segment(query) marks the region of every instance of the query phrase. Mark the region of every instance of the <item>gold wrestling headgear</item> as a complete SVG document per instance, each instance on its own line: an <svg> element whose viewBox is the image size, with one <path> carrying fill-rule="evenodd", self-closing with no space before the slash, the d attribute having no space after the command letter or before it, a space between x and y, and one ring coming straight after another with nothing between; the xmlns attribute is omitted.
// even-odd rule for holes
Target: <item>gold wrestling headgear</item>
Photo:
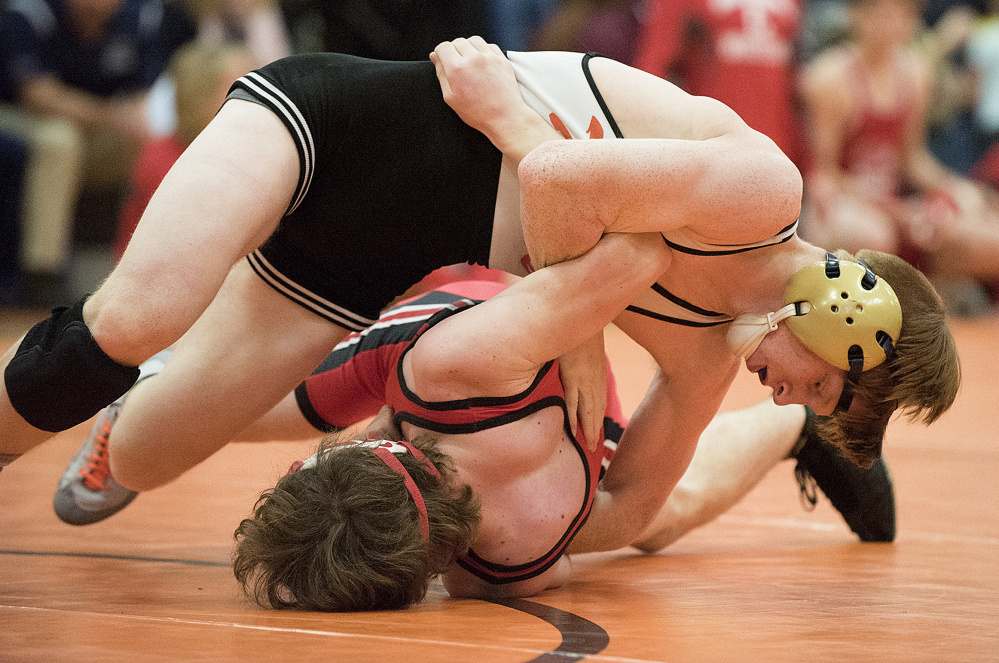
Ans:
<svg viewBox="0 0 999 663"><path fill-rule="evenodd" d="M901 306L891 286L863 264L849 261L843 263L833 254L827 252L825 261L806 266L793 274L786 285L783 308L765 315L743 314L733 322L728 334L728 341L735 354L747 358L753 353L767 334L776 330L779 322L786 321L788 328L813 352L825 361L848 372L848 380L836 409L849 409L853 390L862 372L879 365L893 357L902 322Z"/></svg>
<svg viewBox="0 0 999 663"><path fill-rule="evenodd" d="M862 372L877 366L893 357L902 322L901 306L894 291L884 279L879 279L866 264L849 261L842 262L833 254L827 252L825 261L806 266L795 273L786 285L784 300L786 304L796 306L797 314L786 319L787 327L814 353L831 364L849 372L848 380L837 409L849 409L853 390Z"/></svg>
<svg viewBox="0 0 999 663"><path fill-rule="evenodd" d="M891 287L884 279L880 279L865 265L851 261L841 262L831 252L825 261L806 266L795 273L786 285L784 300L786 304L808 302L809 310L788 318L786 324L809 349L824 360L849 372L860 359L864 371L879 365L894 354L894 343L901 329L902 315L898 298Z"/></svg>

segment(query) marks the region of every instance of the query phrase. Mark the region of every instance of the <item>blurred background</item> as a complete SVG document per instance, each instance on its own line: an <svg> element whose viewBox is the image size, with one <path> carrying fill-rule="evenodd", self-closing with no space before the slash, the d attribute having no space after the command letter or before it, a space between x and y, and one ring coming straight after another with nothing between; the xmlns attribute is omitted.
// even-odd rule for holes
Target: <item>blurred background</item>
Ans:
<svg viewBox="0 0 999 663"><path fill-rule="evenodd" d="M800 233L825 248L872 248L898 254L930 274L954 316L975 317L993 315L999 275L999 0L894 0L3 0L0 18L0 305L7 318L69 302L94 289L112 268L160 179L218 108L230 83L241 74L288 54L327 50L383 59L423 59L439 41L478 34L508 50L595 51L667 79L691 93L715 97L735 109L749 125L769 136L800 168L807 182Z"/></svg>

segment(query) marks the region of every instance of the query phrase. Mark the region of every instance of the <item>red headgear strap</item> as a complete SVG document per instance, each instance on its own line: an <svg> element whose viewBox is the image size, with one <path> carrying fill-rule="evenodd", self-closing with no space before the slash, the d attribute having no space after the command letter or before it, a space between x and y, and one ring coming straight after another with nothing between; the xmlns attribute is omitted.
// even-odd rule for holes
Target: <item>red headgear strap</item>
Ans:
<svg viewBox="0 0 999 663"><path fill-rule="evenodd" d="M429 539L429 521L424 499L415 482L394 453L384 446L379 446L373 450L387 465L401 476L417 507L420 523L421 534L423 539ZM399 444L407 448L412 455L423 461L428 470L439 479L441 478L438 470L420 451L408 442L400 441Z"/></svg>
<svg viewBox="0 0 999 663"><path fill-rule="evenodd" d="M393 452L393 448L397 450L399 446L403 447L415 457L423 462L427 470L438 479L442 478L438 470L428 458L418 449L410 443L406 441L395 442L386 440L380 441L357 441L352 444L343 446L363 446L371 448L374 454L383 460L385 464L401 476L417 507L422 538L426 540L429 536L429 520L424 499L415 482L400 461ZM296 472L304 466L311 467L315 463L314 457L305 462L299 461L294 462L287 473Z"/></svg>

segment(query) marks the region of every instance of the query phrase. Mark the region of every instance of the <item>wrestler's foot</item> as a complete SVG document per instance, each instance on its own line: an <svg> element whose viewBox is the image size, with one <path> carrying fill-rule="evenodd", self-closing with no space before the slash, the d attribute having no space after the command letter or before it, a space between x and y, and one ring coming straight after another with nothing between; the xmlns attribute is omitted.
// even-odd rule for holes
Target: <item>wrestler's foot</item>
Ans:
<svg viewBox="0 0 999 663"><path fill-rule="evenodd" d="M120 485L111 477L108 450L109 436L129 391L112 404L100 411L88 437L74 456L65 472L60 479L53 501L54 512L62 521L72 525L86 525L101 521L120 511L133 501L138 494ZM160 372L165 365L171 351L165 350L140 365L139 382Z"/></svg>
<svg viewBox="0 0 999 663"><path fill-rule="evenodd" d="M117 418L121 405L117 402L101 410L87 439L74 456L61 479L53 500L54 511L61 520L72 525L86 525L101 521L123 509L139 494L116 483L110 475L108 452L108 441L112 426Z"/></svg>
<svg viewBox="0 0 999 663"><path fill-rule="evenodd" d="M878 458L870 469L864 470L842 456L836 448L819 437L816 428L816 416L810 408L806 408L806 419L801 438L791 456L797 460L795 472L806 508L813 508L817 500L816 485L821 489L861 541L874 542L892 542L896 532L895 501L891 476L883 458Z"/></svg>

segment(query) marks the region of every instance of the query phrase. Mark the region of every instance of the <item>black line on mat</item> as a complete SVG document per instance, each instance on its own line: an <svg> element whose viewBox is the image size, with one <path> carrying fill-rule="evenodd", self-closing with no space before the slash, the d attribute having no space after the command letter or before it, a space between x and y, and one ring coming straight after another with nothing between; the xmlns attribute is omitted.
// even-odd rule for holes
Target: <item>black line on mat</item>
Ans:
<svg viewBox="0 0 999 663"><path fill-rule="evenodd" d="M102 559L111 559L129 561L172 563L197 566L220 567L228 567L232 565L228 562L219 562L173 558L161 558L141 556L72 552L38 551L14 550L0 550L0 555L46 556L51 557L68 557Z"/></svg>
<svg viewBox="0 0 999 663"><path fill-rule="evenodd" d="M524 663L569 663L583 660L588 656L600 653L609 643L609 635L603 628L591 621L569 612L523 599L513 598L489 601L490 602L527 613L549 623L557 629L563 638L559 647Z"/></svg>

